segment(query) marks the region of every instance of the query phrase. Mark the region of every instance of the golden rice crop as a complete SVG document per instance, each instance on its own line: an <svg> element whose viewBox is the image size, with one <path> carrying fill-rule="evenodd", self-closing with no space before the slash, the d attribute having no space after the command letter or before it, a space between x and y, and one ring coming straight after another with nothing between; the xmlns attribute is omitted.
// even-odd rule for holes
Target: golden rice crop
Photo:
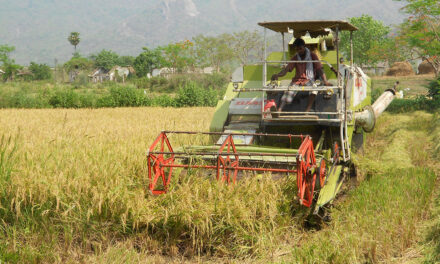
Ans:
<svg viewBox="0 0 440 264"><path fill-rule="evenodd" d="M307 263L322 262L383 261L400 254L414 243L416 225L424 216L434 178L432 172L421 169L430 162L429 149L432 145L427 137L431 115L422 112L400 115L385 114L379 120L376 131L368 138L364 156L356 157L362 175L368 176L357 189L345 195L349 198L335 204L333 221L321 231L306 231L302 225L304 212L296 207L294 181L292 177L273 182L270 176L244 179L232 187L220 184L205 175L191 172L183 174L176 173L171 192L155 198L147 193L146 150L161 130L207 131L214 108L118 108L113 109L49 110L0 110L0 133L4 139L0 145L0 154L5 153L0 163L0 179L0 260L12 262L143 262L180 262L183 256L195 261L227 261L231 258L266 261L297 261ZM174 146L200 143L204 137L172 136ZM427 138L426 142L414 141L419 137Z"/></svg>
<svg viewBox="0 0 440 264"><path fill-rule="evenodd" d="M22 221L35 221L32 232L37 232L44 226L53 230L46 236L52 236L56 248L62 243L71 251L77 246L86 251L104 250L114 240L124 239L132 234L132 239L153 252L168 253L233 255L260 254L262 249L268 250L274 243L274 238L282 233L292 232L294 225L286 222L292 218L279 207L290 201L280 184L264 178L257 181L244 180L239 188L219 184L205 177L189 174L185 176L169 195L154 197L147 193L146 150L161 130L176 130L207 131L213 112L212 108L163 109L159 108L120 109L44 110L0 110L0 135L18 135L18 146L17 159L11 179L7 184L8 197L3 206L8 209L3 213L10 224ZM177 145L198 143L186 136L171 138ZM30 247L38 247L41 234L33 241L26 237Z"/></svg>

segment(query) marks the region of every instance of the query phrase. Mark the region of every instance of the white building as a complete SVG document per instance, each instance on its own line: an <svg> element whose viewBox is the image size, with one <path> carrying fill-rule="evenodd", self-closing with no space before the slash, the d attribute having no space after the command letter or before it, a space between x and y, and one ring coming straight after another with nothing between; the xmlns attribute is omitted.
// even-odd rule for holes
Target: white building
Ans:
<svg viewBox="0 0 440 264"><path fill-rule="evenodd" d="M130 74L135 74L135 70L130 66L127 67L115 66L113 68L108 71L102 68L98 68L93 71L89 76L92 82L97 83L97 82L110 81L117 81L117 77L121 78L124 83L126 79Z"/></svg>

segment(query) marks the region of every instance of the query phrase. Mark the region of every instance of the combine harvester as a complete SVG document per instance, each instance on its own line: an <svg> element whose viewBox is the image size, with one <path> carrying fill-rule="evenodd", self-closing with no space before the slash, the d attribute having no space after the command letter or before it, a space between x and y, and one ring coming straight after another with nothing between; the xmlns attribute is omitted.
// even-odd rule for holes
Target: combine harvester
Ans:
<svg viewBox="0 0 440 264"><path fill-rule="evenodd" d="M150 148L147 157L150 193L157 195L166 193L170 184L174 168L197 168L214 170L217 180L227 183L236 183L238 172L251 171L260 173L269 172L276 174L296 174L299 203L304 206L310 207L315 214L335 198L345 179L355 167L351 164L352 152L361 148L365 138L365 132L371 132L374 128L377 117L382 113L395 97L397 86L384 92L372 106L371 103L371 79L363 73L361 69L353 64L353 57L352 33L358 28L344 21L300 21L296 22L267 22L259 23L264 29L264 52L266 60L257 65L248 65L243 67L241 78L233 80L228 86L223 99L219 101L210 127L210 132L172 131L162 131ZM327 77L334 86L321 86L318 81L312 86L304 86L300 88L289 86L294 73L288 74L278 81L270 82L267 77L279 72L283 66L292 61L286 60L296 54L291 44L297 37L303 37L308 48L318 54ZM213 144L204 146L187 146L174 150L169 139L170 134L209 135ZM272 112L265 107L270 100L277 101L285 91L298 91L292 103L281 112ZM266 29L281 33L284 51L272 53L266 57ZM349 31L351 51L349 65L340 65L339 36L341 31ZM318 92L311 112L305 112L310 90ZM293 32L293 37L286 51L284 36ZM339 69L335 74L330 68Z"/></svg>

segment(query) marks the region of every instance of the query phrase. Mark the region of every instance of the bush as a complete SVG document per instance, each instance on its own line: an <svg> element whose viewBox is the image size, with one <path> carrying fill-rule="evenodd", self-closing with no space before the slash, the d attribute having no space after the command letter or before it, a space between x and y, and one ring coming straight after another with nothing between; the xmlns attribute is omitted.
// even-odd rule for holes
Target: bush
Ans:
<svg viewBox="0 0 440 264"><path fill-rule="evenodd" d="M430 82L428 86L428 96L432 98L434 100L439 100L440 102L440 77L437 78L437 79Z"/></svg>
<svg viewBox="0 0 440 264"><path fill-rule="evenodd" d="M214 73L211 75L205 74L202 79L201 82L202 86L207 88L208 87L218 90L219 89L224 89L229 81L229 75L222 73Z"/></svg>
<svg viewBox="0 0 440 264"><path fill-rule="evenodd" d="M147 97L143 90L139 90L132 86L126 86L114 85L110 87L110 94L99 99L97 103L97 107L113 107L136 106L147 106L151 105L151 99Z"/></svg>
<svg viewBox="0 0 440 264"><path fill-rule="evenodd" d="M195 82L195 83L199 84L199 79L198 81L197 75L193 74L194 75L184 74L180 74L176 75L172 75L168 80L168 83L164 90L164 91L171 92L178 92L180 88L186 85L191 82Z"/></svg>
<svg viewBox="0 0 440 264"><path fill-rule="evenodd" d="M176 100L168 95L164 94L166 95L163 95L157 96L152 99L152 106L169 107L176 107Z"/></svg>
<svg viewBox="0 0 440 264"><path fill-rule="evenodd" d="M92 108L96 107L96 99L94 95L89 93L85 93L87 94L81 94L79 95L80 107L88 108Z"/></svg>
<svg viewBox="0 0 440 264"><path fill-rule="evenodd" d="M150 79L146 77L138 78L131 77L133 78L133 82L136 87L136 88L141 89L150 89Z"/></svg>
<svg viewBox="0 0 440 264"><path fill-rule="evenodd" d="M50 96L53 95L51 91L45 87L39 87L37 90L33 85L26 83L21 83L14 88L10 87L6 87L0 90L0 108L50 108L51 106L48 101Z"/></svg>
<svg viewBox="0 0 440 264"><path fill-rule="evenodd" d="M176 107L197 106L215 106L217 102L218 98L217 92L212 89L204 89L193 82L191 82L184 86L180 88L178 94L176 98Z"/></svg>
<svg viewBox="0 0 440 264"><path fill-rule="evenodd" d="M93 66L93 61L86 58L80 57L73 57L73 58L64 64L64 67L67 72L69 72L73 70L90 70Z"/></svg>
<svg viewBox="0 0 440 264"><path fill-rule="evenodd" d="M50 97L49 102L50 105L55 108L77 108L81 107L81 105L80 96L75 92L71 89L66 89L62 90L58 90Z"/></svg>
<svg viewBox="0 0 440 264"><path fill-rule="evenodd" d="M390 104L386 110L386 111L394 113L399 113L415 111L421 110L430 112L435 111L440 108L440 100L435 100L429 99L424 96L419 96L415 99L394 99L391 104Z"/></svg>
<svg viewBox="0 0 440 264"><path fill-rule="evenodd" d="M145 77L136 79L134 82L137 88L142 89L148 89L152 91L161 92L176 92L182 87L186 85L191 82L197 83L195 84L206 89L209 88L216 90L224 90L228 81L228 75L221 73L215 73L211 75L209 74L182 74L172 75L168 78L160 77L162 76L153 77L149 79Z"/></svg>
<svg viewBox="0 0 440 264"><path fill-rule="evenodd" d="M149 79L144 78L136 79L136 85L128 84L121 84L110 82L94 84L86 83L87 75L79 75L75 82L71 85L55 85L44 82L34 82L30 83L22 82L12 82L4 85L0 91L0 108L81 108L110 107L130 107L149 106L172 107L209 106L215 106L221 92L213 88L208 88L200 82L191 81L192 75L189 77L181 76L171 80L160 77ZM137 89L135 86L160 85L161 89L168 89L165 87L172 87L178 83L182 83L174 94L160 93L155 96L151 96L148 89Z"/></svg>
<svg viewBox="0 0 440 264"><path fill-rule="evenodd" d="M32 94L26 93L22 91L19 91L13 95L10 99L10 103L13 105L9 107L20 108L50 108L51 106L48 101L48 98L46 97L41 93L36 94Z"/></svg>
<svg viewBox="0 0 440 264"><path fill-rule="evenodd" d="M118 64L119 56L116 52L110 50L106 50L104 49L95 55L91 55L94 60L95 64L96 67L105 69L105 70L109 71L113 67Z"/></svg>
<svg viewBox="0 0 440 264"><path fill-rule="evenodd" d="M205 89L209 89L208 88L216 90L221 90L227 86L228 80L228 75L221 73L215 73L213 74L190 74L178 75L172 76L169 80L168 88L165 90L170 91L177 91L181 87L186 85L191 82L195 83L199 86Z"/></svg>
<svg viewBox="0 0 440 264"><path fill-rule="evenodd" d="M109 95L110 96L105 96L98 99L96 103L96 105L98 108L107 107L115 107L117 106L115 101L113 97Z"/></svg>
<svg viewBox="0 0 440 264"><path fill-rule="evenodd" d="M378 89L373 89L373 86L372 88L371 97L372 102L375 102L383 92L382 90Z"/></svg>
<svg viewBox="0 0 440 264"><path fill-rule="evenodd" d="M155 77L153 77L150 79L149 88L150 90L155 91L162 92L166 90L170 91L169 86L169 82L166 78L159 76Z"/></svg>
<svg viewBox="0 0 440 264"><path fill-rule="evenodd" d="M88 75L85 73L81 73L79 74L78 74L73 83L74 87L74 88L87 87L89 84Z"/></svg>
<svg viewBox="0 0 440 264"><path fill-rule="evenodd" d="M31 62L29 68L33 75L33 80L46 80L51 78L52 74L51 68L47 65L45 64L36 64L38 63Z"/></svg>

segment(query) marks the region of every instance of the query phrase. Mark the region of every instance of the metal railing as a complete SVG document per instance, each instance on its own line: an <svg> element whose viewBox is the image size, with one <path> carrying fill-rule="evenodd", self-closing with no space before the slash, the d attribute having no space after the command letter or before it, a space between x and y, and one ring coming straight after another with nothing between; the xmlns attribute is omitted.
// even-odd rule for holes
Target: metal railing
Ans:
<svg viewBox="0 0 440 264"><path fill-rule="evenodd" d="M331 90L333 91L337 89L342 89L342 87L338 86L294 86L288 85L290 86L277 86L273 88L239 88L232 90L235 92L254 92L258 91L273 92L296 91L312 91L325 92ZM268 87L272 87L270 86L265 86Z"/></svg>
<svg viewBox="0 0 440 264"><path fill-rule="evenodd" d="M263 87L268 87L267 84L267 65L270 64L279 64L298 63L305 63L312 62L310 63L318 62L322 62L328 65L332 65L327 61L323 60L300 60L302 61L294 60L290 60L272 61L268 61L267 60L263 61L257 62L257 64L263 64Z"/></svg>

